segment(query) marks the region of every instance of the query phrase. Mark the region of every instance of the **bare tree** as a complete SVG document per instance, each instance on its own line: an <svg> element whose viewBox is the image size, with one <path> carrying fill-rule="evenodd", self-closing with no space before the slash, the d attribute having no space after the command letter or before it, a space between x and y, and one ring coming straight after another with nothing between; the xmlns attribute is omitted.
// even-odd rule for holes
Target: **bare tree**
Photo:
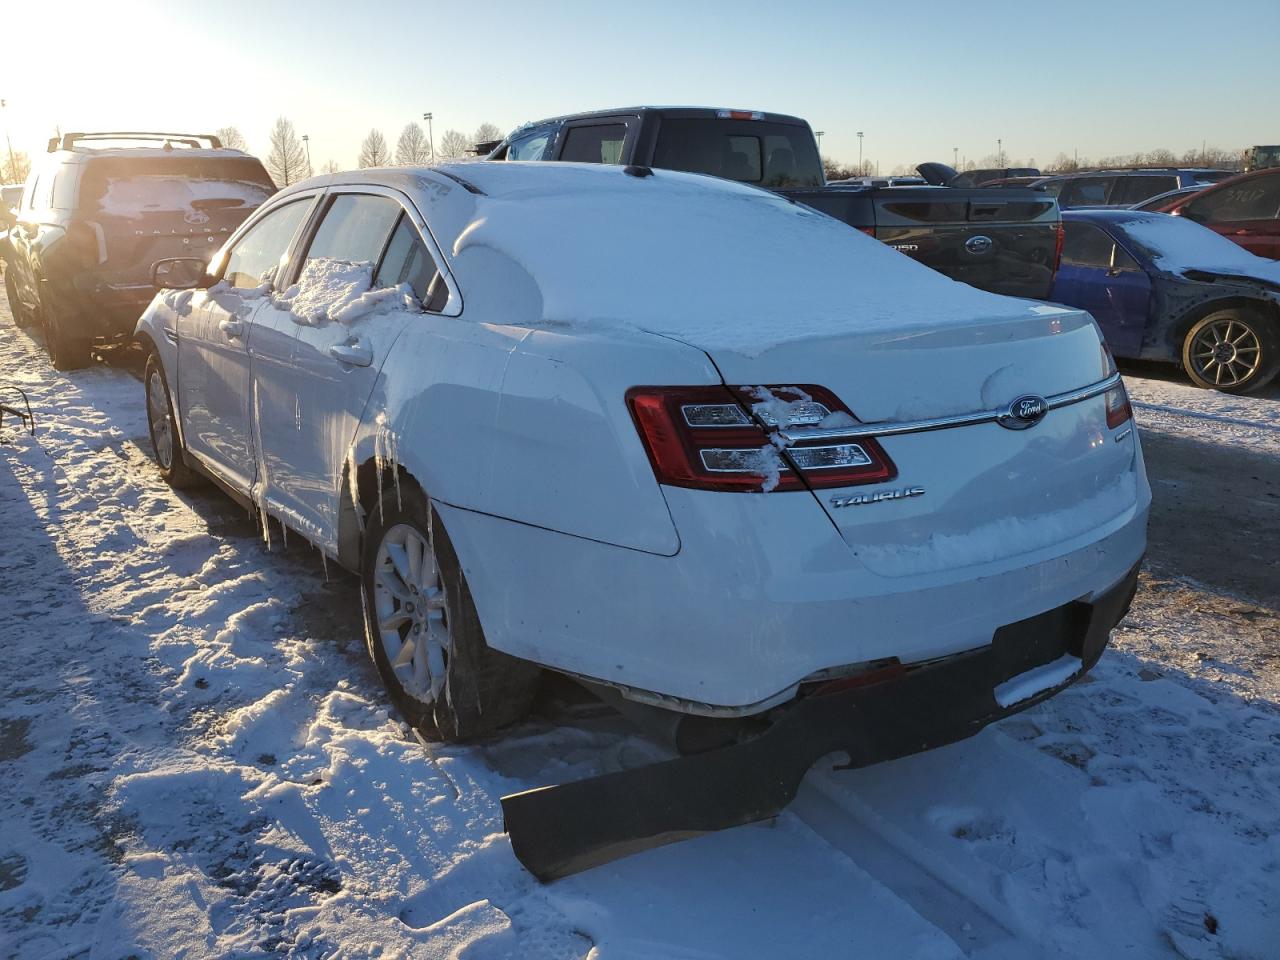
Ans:
<svg viewBox="0 0 1280 960"><path fill-rule="evenodd" d="M390 153L385 138L378 130L372 129L363 141L358 159L358 167L362 169L389 165L391 160Z"/></svg>
<svg viewBox="0 0 1280 960"><path fill-rule="evenodd" d="M226 126L218 128L215 132L223 147L245 151L247 148L246 140L236 126Z"/></svg>
<svg viewBox="0 0 1280 960"><path fill-rule="evenodd" d="M482 123L477 129L473 137L473 144L483 143L483 142L503 139L504 135L502 129L491 123Z"/></svg>
<svg viewBox="0 0 1280 960"><path fill-rule="evenodd" d="M429 162L430 154L427 139L420 125L414 121L405 126L398 139L395 157L395 162L400 165L421 165Z"/></svg>
<svg viewBox="0 0 1280 960"><path fill-rule="evenodd" d="M334 160L330 159L325 162L320 169L320 173L325 174L330 174L340 172L341 168Z"/></svg>
<svg viewBox="0 0 1280 960"><path fill-rule="evenodd" d="M844 165L827 157L822 157L822 164L824 173L826 180L831 181L847 179L858 175L856 168Z"/></svg>
<svg viewBox="0 0 1280 960"><path fill-rule="evenodd" d="M12 151L12 155L8 151L0 151L0 182L7 184L24 183L30 172L31 166L28 154L21 151Z"/></svg>
<svg viewBox="0 0 1280 960"><path fill-rule="evenodd" d="M292 124L287 118L282 116L277 119L269 138L270 148L266 161L266 168L278 186L283 187L307 177L307 163L305 153Z"/></svg>
<svg viewBox="0 0 1280 960"><path fill-rule="evenodd" d="M454 159L466 156L471 146L472 142L467 135L457 130L451 129L444 133L437 147L438 156L442 158Z"/></svg>

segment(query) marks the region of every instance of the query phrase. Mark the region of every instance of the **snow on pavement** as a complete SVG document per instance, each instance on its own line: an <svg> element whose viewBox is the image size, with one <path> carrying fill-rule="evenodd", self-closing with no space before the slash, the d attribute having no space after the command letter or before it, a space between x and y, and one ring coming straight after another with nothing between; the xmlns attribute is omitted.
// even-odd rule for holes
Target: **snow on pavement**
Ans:
<svg viewBox="0 0 1280 960"><path fill-rule="evenodd" d="M1117 649L1071 691L956 746L860 771L815 770L783 817L641 854L544 887L521 870L501 829L500 795L530 786L645 762L659 751L604 712L573 713L556 725L538 718L478 747L422 747L389 711L360 637L355 579L330 571L298 539L269 551L243 513L210 489L179 496L151 468L140 383L111 366L57 375L0 306L0 381L28 388L41 425L34 440L7 431L0 446L0 575L5 585L0 637L6 656L0 699L0 957L527 957L670 958L818 956L883 957L1273 957L1280 933L1280 773L1273 761L1280 738L1277 703Z"/></svg>

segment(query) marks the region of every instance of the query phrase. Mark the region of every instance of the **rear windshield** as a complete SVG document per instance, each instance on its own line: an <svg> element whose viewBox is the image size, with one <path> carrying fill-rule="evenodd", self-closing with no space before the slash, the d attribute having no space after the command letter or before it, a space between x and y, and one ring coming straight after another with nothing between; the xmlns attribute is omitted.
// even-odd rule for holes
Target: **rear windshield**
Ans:
<svg viewBox="0 0 1280 960"><path fill-rule="evenodd" d="M79 207L111 216L134 218L167 213L211 213L220 209L244 213L257 207L276 190L261 163L250 157L193 157L175 156L159 158L100 158L89 163L82 179Z"/></svg>
<svg viewBox="0 0 1280 960"><path fill-rule="evenodd" d="M746 120L741 121L700 118L671 118L662 120L655 150L653 167L707 174L771 188L795 186L820 186L823 182L822 170L813 135L806 126Z"/></svg>

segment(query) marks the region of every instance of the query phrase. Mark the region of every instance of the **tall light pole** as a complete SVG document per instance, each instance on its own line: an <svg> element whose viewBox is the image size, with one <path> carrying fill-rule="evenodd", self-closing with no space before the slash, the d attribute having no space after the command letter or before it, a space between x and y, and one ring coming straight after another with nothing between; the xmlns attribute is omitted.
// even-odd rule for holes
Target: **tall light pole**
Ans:
<svg viewBox="0 0 1280 960"><path fill-rule="evenodd" d="M821 140L824 135L824 131L815 131L815 135L817 142L818 148L820 154L821 148Z"/></svg>
<svg viewBox="0 0 1280 960"><path fill-rule="evenodd" d="M860 176L864 175L863 162L863 143L864 131L858 131L857 135L859 143L859 161L858 172Z"/></svg>
<svg viewBox="0 0 1280 960"><path fill-rule="evenodd" d="M424 111L423 118L428 123L428 131L430 158L431 163L435 163L434 145L432 127L433 113Z"/></svg>
<svg viewBox="0 0 1280 960"><path fill-rule="evenodd" d="M958 160L958 146L953 146L953 167L958 168L959 161Z"/></svg>
<svg viewBox="0 0 1280 960"><path fill-rule="evenodd" d="M7 101L0 98L0 109L4 109L6 118L5 129L6 142L9 159L9 176L16 177L16 165L7 124Z"/></svg>
<svg viewBox="0 0 1280 960"><path fill-rule="evenodd" d="M1001 168L1004 166L1003 162L1002 141L1001 139L997 139L997 167Z"/></svg>
<svg viewBox="0 0 1280 960"><path fill-rule="evenodd" d="M308 177L313 176L313 171L309 143L309 135L303 134L301 138L306 149L306 153L308 169Z"/></svg>

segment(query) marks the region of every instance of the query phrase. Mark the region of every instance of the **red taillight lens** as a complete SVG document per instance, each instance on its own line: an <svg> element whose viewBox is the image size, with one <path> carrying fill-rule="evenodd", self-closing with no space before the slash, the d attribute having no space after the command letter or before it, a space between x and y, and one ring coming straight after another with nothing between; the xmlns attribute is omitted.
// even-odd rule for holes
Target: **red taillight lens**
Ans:
<svg viewBox="0 0 1280 960"><path fill-rule="evenodd" d="M1105 396L1107 424L1110 429L1114 429L1132 418L1132 410L1126 390L1122 383L1106 392Z"/></svg>
<svg viewBox="0 0 1280 960"><path fill-rule="evenodd" d="M746 492L769 492L881 482L896 475L896 468L875 440L775 443L780 427L816 425L832 413L842 413L853 420L846 407L828 391L816 386L796 387L636 387L625 396L659 483L698 489Z"/></svg>
<svg viewBox="0 0 1280 960"><path fill-rule="evenodd" d="M1063 222L1060 219L1056 226L1056 232L1055 249L1053 257L1051 280L1051 284L1055 278L1059 269L1065 241L1065 230Z"/></svg>
<svg viewBox="0 0 1280 960"><path fill-rule="evenodd" d="M84 263L97 263L101 260L97 233L87 222L73 221L66 226L66 240L69 248L73 250L78 260Z"/></svg>

